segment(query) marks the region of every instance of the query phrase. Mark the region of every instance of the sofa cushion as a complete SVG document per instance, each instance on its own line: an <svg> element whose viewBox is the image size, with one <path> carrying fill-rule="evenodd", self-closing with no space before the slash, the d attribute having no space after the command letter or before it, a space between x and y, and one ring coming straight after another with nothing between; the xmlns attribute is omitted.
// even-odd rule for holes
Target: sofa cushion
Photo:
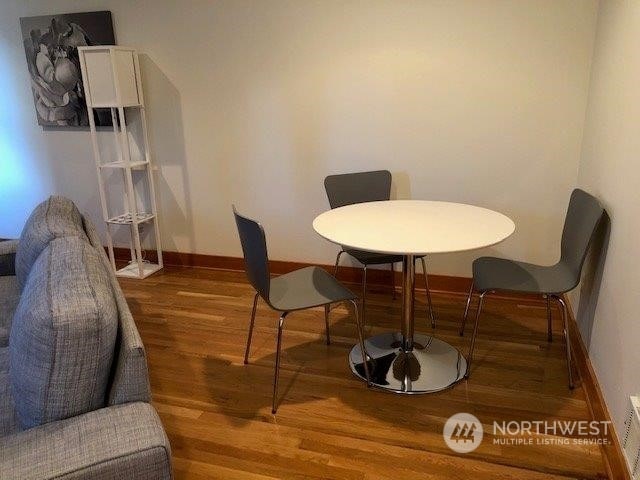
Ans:
<svg viewBox="0 0 640 480"><path fill-rule="evenodd" d="M20 430L10 386L8 369L9 361L9 355L8 348L0 348L0 438Z"/></svg>
<svg viewBox="0 0 640 480"><path fill-rule="evenodd" d="M97 252L84 239L77 237L64 237L52 240L35 262L24 286L21 298L15 313L9 341L11 386L21 427L26 428L92 411L105 405L105 394L113 357L117 328L117 310L108 274Z"/></svg>
<svg viewBox="0 0 640 480"><path fill-rule="evenodd" d="M17 248L15 259L15 271L20 287L24 286L29 272L37 258L51 240L55 238L69 236L85 236L82 226L81 215L74 203L69 199L59 196L51 196L35 208L24 225Z"/></svg>
<svg viewBox="0 0 640 480"><path fill-rule="evenodd" d="M83 226L90 243L96 250L111 274L110 278L119 313L119 326L118 337L114 359L115 363L108 395L108 405L114 405L138 401L149 402L151 397L145 349L123 293L114 274L99 237L95 228L87 217L83 215Z"/></svg>
<svg viewBox="0 0 640 480"><path fill-rule="evenodd" d="M0 347L7 346L8 341L8 337L12 319L16 308L20 299L20 288L19 288L16 276L0 276Z"/></svg>
<svg viewBox="0 0 640 480"><path fill-rule="evenodd" d="M89 242L97 251L103 262L105 266L109 272L113 273L112 266L108 257L101 239L94 225L85 214L82 217L82 222L83 230Z"/></svg>

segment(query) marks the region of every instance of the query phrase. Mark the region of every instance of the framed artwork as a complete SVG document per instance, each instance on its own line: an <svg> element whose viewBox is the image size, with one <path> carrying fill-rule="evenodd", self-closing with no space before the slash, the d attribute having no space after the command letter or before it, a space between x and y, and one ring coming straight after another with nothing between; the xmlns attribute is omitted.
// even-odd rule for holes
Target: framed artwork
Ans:
<svg viewBox="0 0 640 480"><path fill-rule="evenodd" d="M43 126L80 127L89 126L77 46L114 45L115 41L111 12L107 11L25 17L20 19L23 40L38 124ZM112 125L110 111L97 111L95 116L96 126L107 126Z"/></svg>

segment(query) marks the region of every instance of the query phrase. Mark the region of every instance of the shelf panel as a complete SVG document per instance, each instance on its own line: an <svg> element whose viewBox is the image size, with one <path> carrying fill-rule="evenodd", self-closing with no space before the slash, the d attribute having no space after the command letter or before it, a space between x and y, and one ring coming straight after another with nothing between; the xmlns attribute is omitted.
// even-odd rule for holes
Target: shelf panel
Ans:
<svg viewBox="0 0 640 480"><path fill-rule="evenodd" d="M128 213L122 214L111 218L107 220L107 223L119 225L129 225L133 223L138 224L147 222L155 218L155 214L151 213L143 212L138 212L134 220L132 213Z"/></svg>
<svg viewBox="0 0 640 480"><path fill-rule="evenodd" d="M94 51L98 50L111 51L120 51L135 52L135 48L116 45L95 45L93 46L85 46L79 47L79 51Z"/></svg>
<svg viewBox="0 0 640 480"><path fill-rule="evenodd" d="M130 278L145 278L158 271L163 268L159 265L154 263L143 262L142 267L143 271L141 277L137 262L132 262L126 266L116 271L116 276Z"/></svg>
<svg viewBox="0 0 640 480"><path fill-rule="evenodd" d="M125 168L128 166L123 162L117 161L115 162L111 162L100 165L100 168ZM132 168L142 168L150 164L146 160L140 161L130 162L129 165Z"/></svg>
<svg viewBox="0 0 640 480"><path fill-rule="evenodd" d="M121 104L109 103L98 103L96 104L92 104L87 106L90 108L96 109L113 108L118 108L122 107L123 108L138 107L142 108L144 104L138 103L125 103Z"/></svg>

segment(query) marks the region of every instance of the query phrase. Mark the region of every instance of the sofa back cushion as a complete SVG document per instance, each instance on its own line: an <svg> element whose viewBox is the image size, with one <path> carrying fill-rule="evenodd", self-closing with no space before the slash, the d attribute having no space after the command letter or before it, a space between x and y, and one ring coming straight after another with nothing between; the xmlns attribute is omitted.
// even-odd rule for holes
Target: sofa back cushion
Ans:
<svg viewBox="0 0 640 480"><path fill-rule="evenodd" d="M108 273L95 249L84 239L77 237L63 237L52 240L35 261L24 286L21 298L15 313L9 341L9 375L18 417L23 429L92 411L105 405L108 379L112 364L118 324L118 315Z"/></svg>
<svg viewBox="0 0 640 480"><path fill-rule="evenodd" d="M52 239L61 237L72 236L86 237L83 230L81 215L74 203L65 197L57 196L51 196L35 208L24 225L16 251L15 264L15 271L20 287L24 287L29 272L38 257Z"/></svg>
<svg viewBox="0 0 640 480"><path fill-rule="evenodd" d="M118 311L118 333L114 355L114 362L107 394L107 402L109 406L125 403L138 402L150 402L151 395L146 354L142 341L121 288L114 274L97 231L91 221L83 214L83 226L90 243L96 250L110 274L110 279Z"/></svg>

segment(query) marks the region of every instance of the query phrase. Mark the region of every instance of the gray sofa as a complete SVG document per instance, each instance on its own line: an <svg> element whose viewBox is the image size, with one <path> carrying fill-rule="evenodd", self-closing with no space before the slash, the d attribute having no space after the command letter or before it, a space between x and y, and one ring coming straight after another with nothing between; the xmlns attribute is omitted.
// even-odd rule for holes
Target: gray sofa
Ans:
<svg viewBox="0 0 640 480"><path fill-rule="evenodd" d="M170 446L159 417L150 403L150 390L145 351L124 297L93 227L70 200L60 197L51 197L36 208L27 221L19 240L0 242L0 479L166 479L172 477Z"/></svg>

